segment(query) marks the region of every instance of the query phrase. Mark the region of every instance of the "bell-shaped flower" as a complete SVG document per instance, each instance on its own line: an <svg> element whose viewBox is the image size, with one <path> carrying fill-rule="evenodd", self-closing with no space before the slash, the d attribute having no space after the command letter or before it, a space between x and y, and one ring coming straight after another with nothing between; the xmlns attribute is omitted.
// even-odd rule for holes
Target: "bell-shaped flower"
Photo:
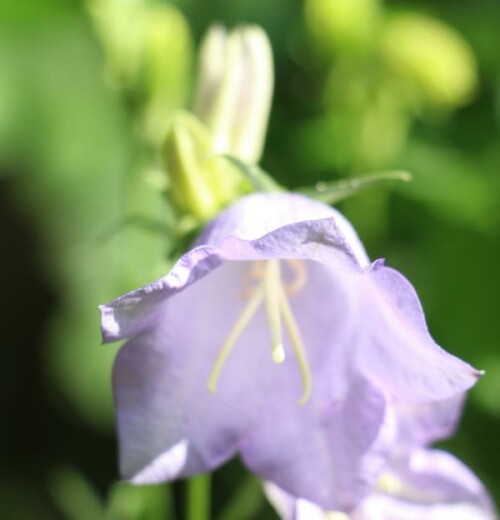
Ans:
<svg viewBox="0 0 500 520"><path fill-rule="evenodd" d="M282 520L485 520L496 520L496 515L494 506L488 493L480 481L465 465L452 455L443 451L424 448L426 444L449 437L453 433L460 414L461 395L445 401L401 406L397 405L386 417L391 426L385 430L391 434L393 445L392 454L372 490L353 510L348 512L326 511L309 501L294 497L270 482L265 484L265 493L276 509Z"/></svg>
<svg viewBox="0 0 500 520"><path fill-rule="evenodd" d="M449 453L440 450L418 449L411 453L407 458L395 461L389 465L371 494L363 500L357 508L350 513L331 511L327 512L311 502L301 499L295 499L272 484L267 484L265 492L276 508L282 520L474 520L493 520L497 518L490 497L482 484L472 472L460 461Z"/></svg>
<svg viewBox="0 0 500 520"><path fill-rule="evenodd" d="M327 509L350 510L371 489L389 455L390 443L386 434L388 398L405 405L452 398L474 384L480 373L436 345L429 334L415 290L401 274L378 261L371 264L353 228L337 210L299 195L283 194L257 194L245 197L217 216L165 277L101 307L104 342L127 339L115 362L113 383L116 402L122 476L136 483L152 483L211 471L238 453L250 470L295 496L300 496Z"/></svg>

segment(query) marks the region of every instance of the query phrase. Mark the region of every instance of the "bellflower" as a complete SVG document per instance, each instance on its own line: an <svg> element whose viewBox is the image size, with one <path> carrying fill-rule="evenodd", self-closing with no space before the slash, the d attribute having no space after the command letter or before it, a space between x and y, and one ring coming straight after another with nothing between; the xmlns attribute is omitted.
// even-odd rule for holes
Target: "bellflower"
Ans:
<svg viewBox="0 0 500 520"><path fill-rule="evenodd" d="M485 488L475 475L460 461L446 452L422 447L428 443L448 437L454 430L461 409L461 396L450 400L416 405L396 406L392 413L387 416L391 426L385 433L393 436L393 453L372 490L349 515L343 512L325 511L320 507L306 500L295 498L270 482L265 485L266 494L283 520L461 520L494 520L496 516L493 504Z"/></svg>
<svg viewBox="0 0 500 520"><path fill-rule="evenodd" d="M491 500L480 481L464 464L450 454L439 450L417 449L406 458L395 461L389 465L371 494L353 511L349 514L338 512L326 512L312 503L301 499L296 500L273 485L267 484L266 493L275 506L282 520L451 520L495 520L496 518Z"/></svg>
<svg viewBox="0 0 500 520"><path fill-rule="evenodd" d="M473 385L480 373L436 345L429 334L415 290L403 276L380 261L370 263L354 229L338 211L318 202L293 194L254 194L241 199L214 219L191 248L163 278L101 307L104 342L127 339L116 359L113 381L117 410L121 473L134 483L153 483L213 470L238 452L249 469L295 496L303 497L325 509L352 509L373 485L386 461L390 444L385 435L388 397L403 404L449 399Z"/></svg>

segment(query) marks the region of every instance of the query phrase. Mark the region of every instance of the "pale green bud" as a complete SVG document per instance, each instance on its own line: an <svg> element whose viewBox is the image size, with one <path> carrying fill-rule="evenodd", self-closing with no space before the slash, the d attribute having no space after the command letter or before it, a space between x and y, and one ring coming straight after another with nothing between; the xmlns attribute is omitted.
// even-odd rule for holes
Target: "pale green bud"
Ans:
<svg viewBox="0 0 500 520"><path fill-rule="evenodd" d="M210 219L229 202L249 191L248 182L230 162L214 153L211 135L207 129L202 123L189 113L179 113L171 123L166 136L163 151L164 160L169 180L170 196L172 201L180 214L191 217L198 221L204 221Z"/></svg>
<svg viewBox="0 0 500 520"><path fill-rule="evenodd" d="M229 33L221 26L213 26L203 40L200 53L199 73L194 105L194 112L208 128L213 138L213 145L215 153L232 155L247 163L257 163L261 156L267 128L274 80L271 48L267 37L263 30L255 26L241 26Z"/></svg>
<svg viewBox="0 0 500 520"><path fill-rule="evenodd" d="M360 50L369 49L380 19L380 0L306 0L305 7L305 19L309 32L320 49L327 53L334 53L340 50Z"/></svg>
<svg viewBox="0 0 500 520"><path fill-rule="evenodd" d="M106 70L108 78L118 88L128 87L136 82L141 68L141 58L143 50L144 28L138 15L143 7L141 0L88 0L87 4L97 33L102 43L106 61Z"/></svg>
<svg viewBox="0 0 500 520"><path fill-rule="evenodd" d="M167 125L172 112L185 104L190 72L192 49L191 34L186 20L180 11L173 6L156 1L148 2L141 0L90 0L89 5L97 31L102 40L107 62L107 69L110 78L116 86L131 94L132 99L137 103L141 113L143 129L150 140L159 145L164 137Z"/></svg>
<svg viewBox="0 0 500 520"><path fill-rule="evenodd" d="M163 4L153 4L143 13L146 32L144 46L143 66L144 74L143 80L147 96L147 104L145 112L145 123L147 132L152 140L159 144L164 137L172 111L186 105L192 53L192 46L190 30L187 21L181 12L171 5Z"/></svg>
<svg viewBox="0 0 500 520"><path fill-rule="evenodd" d="M395 15L386 22L382 38L382 49L390 65L413 89L414 96L424 102L444 107L462 105L470 100L477 84L477 67L474 55L469 45L458 32L446 24L426 15L407 12Z"/></svg>

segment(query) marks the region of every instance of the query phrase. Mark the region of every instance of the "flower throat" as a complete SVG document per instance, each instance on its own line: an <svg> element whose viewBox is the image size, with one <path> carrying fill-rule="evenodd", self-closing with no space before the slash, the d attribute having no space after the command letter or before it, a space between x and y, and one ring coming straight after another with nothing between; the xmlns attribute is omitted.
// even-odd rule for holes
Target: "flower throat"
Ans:
<svg viewBox="0 0 500 520"><path fill-rule="evenodd" d="M294 260L285 261L295 271L295 279L290 283L285 284L282 279L280 259L272 259L267 261L254 263L250 275L260 280L259 285L251 289L249 299L230 331L220 350L210 373L207 386L211 393L215 394L222 369L235 344L261 306L265 307L270 335L272 360L279 364L283 362L286 356L283 341L283 324L285 325L286 331L297 360L303 384L303 392L298 404L303 405L308 401L312 388L311 374L304 347L296 321L286 293L291 294L298 292L304 285L306 280L305 268L301 262Z"/></svg>

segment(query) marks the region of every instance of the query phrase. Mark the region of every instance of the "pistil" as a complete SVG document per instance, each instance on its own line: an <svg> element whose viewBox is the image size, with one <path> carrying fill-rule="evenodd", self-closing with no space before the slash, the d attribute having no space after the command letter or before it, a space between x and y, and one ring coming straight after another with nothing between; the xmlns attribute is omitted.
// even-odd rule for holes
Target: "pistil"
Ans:
<svg viewBox="0 0 500 520"><path fill-rule="evenodd" d="M273 259L267 262L264 277L264 281L265 301L269 327L271 337L272 353L272 357L275 363L280 363L284 361L285 357L285 353L283 343L280 310L280 304L282 291L281 272L279 260Z"/></svg>

